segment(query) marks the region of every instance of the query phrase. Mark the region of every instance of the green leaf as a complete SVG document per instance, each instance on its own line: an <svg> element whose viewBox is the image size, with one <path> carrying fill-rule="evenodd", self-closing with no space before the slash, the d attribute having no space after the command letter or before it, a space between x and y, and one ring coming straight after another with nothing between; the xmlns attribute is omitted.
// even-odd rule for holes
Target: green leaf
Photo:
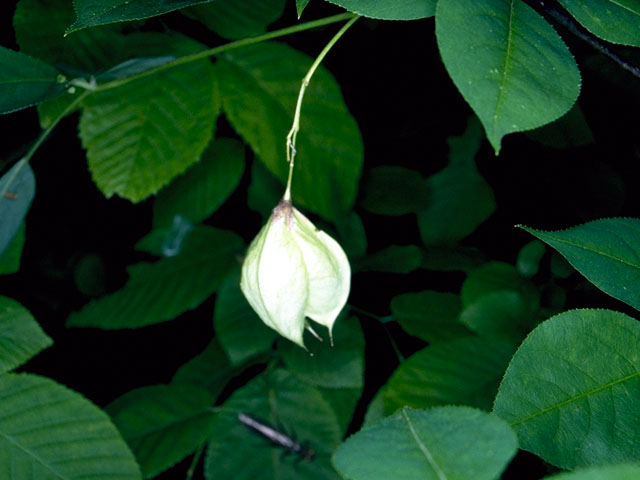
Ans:
<svg viewBox="0 0 640 480"><path fill-rule="evenodd" d="M421 267L423 256L422 248L412 245L403 246L393 245L361 259L355 263L354 270L361 271L376 271L394 273L408 273Z"/></svg>
<svg viewBox="0 0 640 480"><path fill-rule="evenodd" d="M576 102L569 112L553 122L536 129L526 132L526 136L544 145L559 149L568 149L588 145L594 143L594 137L582 110Z"/></svg>
<svg viewBox="0 0 640 480"><path fill-rule="evenodd" d="M74 0L74 5L77 17L76 21L67 29L67 34L84 28L118 22L144 19L164 14L179 9L206 2L211 0L148 0L144 1L132 0Z"/></svg>
<svg viewBox="0 0 640 480"><path fill-rule="evenodd" d="M3 221L0 225L0 254L2 254L8 247L21 226L28 211L35 194L35 176L28 162L23 159L19 161L0 178L0 217Z"/></svg>
<svg viewBox="0 0 640 480"><path fill-rule="evenodd" d="M133 328L149 325L172 319L185 311L195 308L216 290L235 265L235 256L243 249L242 240L233 233L206 226L198 226L187 237L180 253L174 257L162 259L155 263L140 263L130 267L130 277L126 285L116 292L91 302L81 310L70 315L67 324L71 326L94 327L106 329Z"/></svg>
<svg viewBox="0 0 640 480"><path fill-rule="evenodd" d="M283 370L276 370L267 375L260 375L238 390L225 402L214 424L214 433L211 438L205 460L205 476L207 480L232 478L236 480L272 479L289 480L299 479L312 480L331 480L339 478L330 465L330 455L340 441L341 435L337 419L330 406L318 390ZM239 422L237 414L241 412L268 423L279 431L288 435L295 434L296 439L315 451L314 462L299 462L274 448L267 439L248 429Z"/></svg>
<svg viewBox="0 0 640 480"><path fill-rule="evenodd" d="M296 6L298 18L299 20L304 10L308 4L310 0L296 0Z"/></svg>
<svg viewBox="0 0 640 480"><path fill-rule="evenodd" d="M428 204L430 195L427 184L419 172L401 167L387 166L382 166L371 169L364 187L364 194L360 204L366 211L382 215L401 215L418 212Z"/></svg>
<svg viewBox="0 0 640 480"><path fill-rule="evenodd" d="M289 171L285 158L285 137L291 126L301 82L312 62L310 58L283 44L273 43L263 43L228 52L218 58L217 65L224 110L231 124L247 141L269 170L284 181ZM363 145L356 122L346 109L338 84L326 70L319 68L308 87L302 110L293 183L293 203L301 205L331 220L351 207L355 198L363 160Z"/></svg>
<svg viewBox="0 0 640 480"><path fill-rule="evenodd" d="M516 347L535 325L537 320L526 297L516 290L497 290L483 295L466 306L460 315L460 322L481 336L486 336L510 342Z"/></svg>
<svg viewBox="0 0 640 480"><path fill-rule="evenodd" d="M154 223L156 227L171 226L175 217L179 214L192 223L197 223L204 220L220 207L236 188L243 174L245 161L243 146L236 140L224 138L219 138L212 141L199 162L188 170L184 175L176 179L166 188L159 193L154 204Z"/></svg>
<svg viewBox="0 0 640 480"><path fill-rule="evenodd" d="M519 252L516 263L516 268L521 275L525 277L532 277L538 273L540 262L545 253L546 249L544 244L536 240L533 240L522 247Z"/></svg>
<svg viewBox="0 0 640 480"><path fill-rule="evenodd" d="M14 300L0 295L0 374L11 370L21 365L44 349L52 345L54 341L47 336L27 309Z"/></svg>
<svg viewBox="0 0 640 480"><path fill-rule="evenodd" d="M8 113L35 105L47 99L55 97L64 91L64 84L58 80L59 72L51 66L25 54L0 47L0 114Z"/></svg>
<svg viewBox="0 0 640 480"><path fill-rule="evenodd" d="M173 222L170 227L154 229L136 243L135 248L137 250L146 252L156 256L165 257L173 257L177 255L181 252L186 239L189 234L194 228L193 224L180 215L173 217Z"/></svg>
<svg viewBox="0 0 640 480"><path fill-rule="evenodd" d="M179 384L189 384L204 388L212 394L216 398L220 394L227 383L232 378L238 373L238 368L231 366L225 353L220 346L217 339L213 339L202 352L180 367L172 379L172 383Z"/></svg>
<svg viewBox="0 0 640 480"><path fill-rule="evenodd" d="M285 187L281 181L271 174L261 162L254 161L252 165L251 174L251 182L248 191L248 195L247 202L250 209L259 212L265 222L270 216L273 209L278 203L282 197Z"/></svg>
<svg viewBox="0 0 640 480"><path fill-rule="evenodd" d="M212 65L205 59L127 83L121 87L95 93L86 100L79 126L79 133L87 153L93 179L107 198L115 194L134 202L139 202L160 189L199 160L202 153L212 137L220 101ZM192 50L195 43L182 36L165 36L166 48ZM122 102L122 98L127 98L128 102ZM152 41L154 35L147 35Z"/></svg>
<svg viewBox="0 0 640 480"><path fill-rule="evenodd" d="M511 291L518 292L523 298L530 312L536 312L540 303L540 295L534 284L529 280L521 276L513 265L502 262L489 262L470 272L462 286L461 293L462 302L464 307L476 302L481 297L488 294L499 291Z"/></svg>
<svg viewBox="0 0 640 480"><path fill-rule="evenodd" d="M422 268L435 271L459 271L467 273L480 266L487 261L486 255L473 247L466 247L457 246L453 247L432 247L428 248L423 251L423 263Z"/></svg>
<svg viewBox="0 0 640 480"><path fill-rule="evenodd" d="M567 469L585 466L637 460L640 447L640 357L637 352L640 341L640 323L623 314L607 310L584 310L569 311L555 316L538 326L524 341L512 359L501 385L494 406L494 412L511 424L516 431L522 447L555 465Z"/></svg>
<svg viewBox="0 0 640 480"><path fill-rule="evenodd" d="M350 388L361 389L363 385L364 359L364 337L358 319L354 317L345 318L342 316L334 323L333 346L326 342L313 342L309 344L309 352L303 350L290 342L281 341L279 351L290 372L314 385L327 388L338 389Z"/></svg>
<svg viewBox="0 0 640 480"><path fill-rule="evenodd" d="M214 414L212 408L214 398L209 392L191 385L176 384L147 386L130 391L118 398L108 406L106 410L132 450L141 468L144 478L151 478L170 467L194 451L206 441L212 430Z"/></svg>
<svg viewBox="0 0 640 480"><path fill-rule="evenodd" d="M600 467L593 467L568 473L562 473L546 477L543 480L637 480L640 476L640 465L624 464L619 465L611 465Z"/></svg>
<svg viewBox="0 0 640 480"><path fill-rule="evenodd" d="M223 283L217 295L214 312L213 320L216 336L232 365L239 365L257 354L270 350L278 335L275 331L264 324L249 304L240 289L240 272L237 268Z"/></svg>
<svg viewBox="0 0 640 480"><path fill-rule="evenodd" d="M0 275L5 274L11 274L19 271L22 252L25 239L25 223L23 222L12 239L7 246L4 252L0 256Z"/></svg>
<svg viewBox="0 0 640 480"><path fill-rule="evenodd" d="M451 404L462 404L490 410L501 379L515 348L508 343L490 339L474 337L466 337L446 342L441 342L427 347L411 356L399 366L383 389L384 410L387 414L392 413L402 406L421 408Z"/></svg>
<svg viewBox="0 0 640 480"><path fill-rule="evenodd" d="M428 246L453 244L470 234L493 213L496 207L493 193L491 188L477 170L474 158L480 146L482 132L478 122L473 117L462 136L448 138L449 152L449 165L425 181L429 194L429 201L425 208L418 212L418 224L423 243Z"/></svg>
<svg viewBox="0 0 640 480"><path fill-rule="evenodd" d="M356 388L326 388L320 387L319 389L324 399L328 401L332 408L335 414L342 433L346 432L353 418L354 411L362 394L362 387Z"/></svg>
<svg viewBox="0 0 640 480"><path fill-rule="evenodd" d="M359 215L352 211L346 215L338 217L336 220L337 237L340 244L349 258L355 258L363 256L366 252L367 248L367 243L366 232L362 221Z"/></svg>
<svg viewBox="0 0 640 480"><path fill-rule="evenodd" d="M53 65L61 64L74 69L74 75L82 74L76 70L84 70L88 72L96 72L128 58L125 45L125 37L120 34L121 27L111 25L89 29L70 36L64 36L65 29L74 19L73 3L66 0L20 0L17 5L13 20L17 41L22 51Z"/></svg>
<svg viewBox="0 0 640 480"><path fill-rule="evenodd" d="M141 480L140 471L128 447L106 414L82 396L46 378L24 374L19 375L7 374L0 377L0 477L4 479L79 480L91 478L102 478L112 480Z"/></svg>
<svg viewBox="0 0 640 480"><path fill-rule="evenodd" d="M258 35L265 32L268 25L281 17L285 7L285 0L244 0L240 2L232 0L221 1L219 0L195 6L183 11L189 17L199 21L208 28L224 38L235 40Z"/></svg>
<svg viewBox="0 0 640 480"><path fill-rule="evenodd" d="M343 476L351 480L408 480L421 479L428 480L461 479L488 480L497 479L517 450L516 436L506 423L494 416L468 407L449 406L423 410L404 408L391 417L364 429L349 438L342 444L333 457L334 463Z"/></svg>
<svg viewBox="0 0 640 480"><path fill-rule="evenodd" d="M568 262L597 287L606 293L640 310L640 220L632 218L611 218L597 220L565 230L557 231L543 231L526 227L522 228L551 246L564 256Z"/></svg>
<svg viewBox="0 0 640 480"><path fill-rule="evenodd" d="M454 294L431 291L422 292L402 294L393 298L390 305L394 320L398 322L406 332L428 342L436 342L449 340L464 336L472 335L470 331L457 320L461 310L460 296Z"/></svg>
<svg viewBox="0 0 640 480"><path fill-rule="evenodd" d="M366 17L387 20L411 20L429 17L434 15L435 11L436 0L378 0L374 1L366 0L326 0L329 2L340 6L350 11Z"/></svg>
<svg viewBox="0 0 640 480"><path fill-rule="evenodd" d="M500 150L502 136L510 133L532 129L553 121L568 111L577 99L580 89L580 74L571 53L552 27L523 1L486 0L481 2L473 0L439 0L436 11L436 34L441 57L455 85L480 119L497 155Z"/></svg>
<svg viewBox="0 0 640 480"><path fill-rule="evenodd" d="M583 0L559 0L560 4L590 32L603 39L613 43L636 46L640 46L640 4L635 0L591 0L587 3Z"/></svg>

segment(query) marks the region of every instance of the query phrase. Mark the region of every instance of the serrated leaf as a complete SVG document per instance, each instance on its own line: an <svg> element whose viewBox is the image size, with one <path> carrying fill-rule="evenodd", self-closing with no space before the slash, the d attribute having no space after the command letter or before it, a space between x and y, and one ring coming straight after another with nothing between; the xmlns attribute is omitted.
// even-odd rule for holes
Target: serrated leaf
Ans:
<svg viewBox="0 0 640 480"><path fill-rule="evenodd" d="M268 25L281 17L285 7L285 0L264 0L222 1L218 0L189 8L182 12L188 16L202 23L208 28L224 38L235 40L258 35L265 32Z"/></svg>
<svg viewBox="0 0 640 480"><path fill-rule="evenodd" d="M193 223L201 222L211 215L216 209L220 207L236 188L244 172L245 158L243 146L236 140L224 138L217 138L212 141L199 162L191 168L183 175L174 180L170 185L159 193L154 203L154 227L166 227L172 225L175 217L179 215Z"/></svg>
<svg viewBox="0 0 640 480"><path fill-rule="evenodd" d="M403 215L420 211L427 205L430 199L430 194L427 184L419 172L401 167L386 166L372 168L366 180L363 197L360 203L364 209L373 213L384 215Z"/></svg>
<svg viewBox="0 0 640 480"><path fill-rule="evenodd" d="M358 319L354 317L339 318L334 327L333 346L327 342L309 342L309 352L302 350L292 343L282 341L278 350L290 372L316 386L334 389L344 389L348 388L361 389L363 385L364 359L364 337Z"/></svg>
<svg viewBox="0 0 640 480"><path fill-rule="evenodd" d="M384 387L382 391L385 412L389 414L404 406L416 408L425 408L439 405L460 404L472 406L486 410L490 410L503 374L515 349L511 344L491 339L474 337L466 337L432 345L414 354L401 364Z"/></svg>
<svg viewBox="0 0 640 480"><path fill-rule="evenodd" d="M235 392L224 404L215 421L214 429L205 458L205 479L210 480L224 478L239 480L269 479L293 480L302 478L312 480L330 480L339 478L330 465L330 454L340 441L341 433L336 417L330 406L318 390L283 370L275 370L269 374L256 377L245 386ZM242 425L237 418L240 412L261 420L288 436L295 435L295 439L315 451L313 462L300 462L290 456L285 456L266 439Z"/></svg>
<svg viewBox="0 0 640 480"><path fill-rule="evenodd" d="M474 117L469 122L466 131L460 136L449 137L447 141L449 148L449 164L439 172L427 178L425 183L429 193L429 202L417 213L418 225L423 243L428 246L455 244L470 234L492 214L496 207L493 191L477 170L474 159L480 146L482 133L480 125Z"/></svg>
<svg viewBox="0 0 640 480"><path fill-rule="evenodd" d="M230 364L228 358L216 339L213 339L204 350L179 368L172 379L172 383L177 384L189 384L204 388L208 391L216 398L222 391L228 381L238 373L238 369Z"/></svg>
<svg viewBox="0 0 640 480"><path fill-rule="evenodd" d="M133 456L126 444L106 414L82 396L46 378L24 374L7 374L0 377L0 477L4 479L75 480L91 478L107 478L111 480L141 480L141 474Z"/></svg>
<svg viewBox="0 0 640 480"><path fill-rule="evenodd" d="M362 258L355 263L354 270L359 271L376 271L394 273L408 273L421 267L423 258L423 254L422 249L414 245L401 246L393 245Z"/></svg>
<svg viewBox="0 0 640 480"><path fill-rule="evenodd" d="M570 14L588 30L596 36L613 43L636 46L640 46L640 4L634 0L591 0L587 3L583 0L559 0L560 4L568 10Z"/></svg>
<svg viewBox="0 0 640 480"><path fill-rule="evenodd" d="M526 227L522 228L554 248L567 259L569 263L597 287L606 293L640 310L640 263L638 259L640 254L640 220L631 218L611 218L597 220L565 230L557 231L543 231Z"/></svg>
<svg viewBox="0 0 640 480"><path fill-rule="evenodd" d="M545 477L543 480L637 480L640 476L640 465L634 464L622 464L618 465L610 465L602 467L593 467L586 469L582 469L572 472L567 472Z"/></svg>
<svg viewBox="0 0 640 480"><path fill-rule="evenodd" d="M35 176L28 162L24 159L22 159L0 177L0 217L3 221L0 225L0 255L5 251L23 223L35 194Z"/></svg>
<svg viewBox="0 0 640 480"><path fill-rule="evenodd" d="M32 106L54 97L64 91L64 83L58 81L59 72L53 67L41 61L22 53L0 47L0 114L4 114Z"/></svg>
<svg viewBox="0 0 640 480"><path fill-rule="evenodd" d="M570 310L555 316L538 326L524 341L512 359L500 387L494 406L494 413L509 422L517 433L522 448L534 453L550 463L568 469L585 466L637 460L640 447L640 357L637 352L640 341L640 323L624 314L606 310Z"/></svg>
<svg viewBox="0 0 640 480"><path fill-rule="evenodd" d="M220 102L212 66L207 59L178 67L140 79L132 81L118 88L97 92L89 97L85 102L79 125L79 131L83 145L86 149L92 177L102 192L108 197L116 194L133 202L139 202L160 189L199 160L202 153L212 138ZM192 43L179 36L174 36L174 41L185 50ZM127 98L128 102L122 102L122 98Z"/></svg>
<svg viewBox="0 0 640 480"><path fill-rule="evenodd" d="M387 20L413 20L433 16L435 12L436 0L377 0L373 2L369 0L326 0L329 2L342 7L350 11L366 17Z"/></svg>
<svg viewBox="0 0 640 480"><path fill-rule="evenodd" d="M54 344L52 339L46 335L29 311L17 302L9 298L0 296L0 374L11 370L19 366L44 349ZM3 410L0 409L0 416Z"/></svg>
<svg viewBox="0 0 640 480"><path fill-rule="evenodd" d="M214 415L212 407L215 398L207 391L191 385L174 384L148 386L136 389L126 393L108 405L106 410L132 450L140 466L144 478L151 478L170 467L194 451L197 447L205 442L212 431Z"/></svg>
<svg viewBox="0 0 640 480"><path fill-rule="evenodd" d="M20 267L20 263L25 237L25 223L23 222L2 254L0 254L0 275L16 273Z"/></svg>
<svg viewBox="0 0 640 480"><path fill-rule="evenodd" d="M580 90L580 73L569 50L551 26L523 1L486 0L481 2L470 0L441 0L436 5L436 34L441 57L455 85L480 119L497 155L500 150L502 136L507 134L536 128L552 121L566 113L576 101Z"/></svg>
<svg viewBox="0 0 640 480"><path fill-rule="evenodd" d="M236 234L206 226L197 226L187 237L180 253L174 257L161 259L155 263L140 263L130 267L130 277L126 285L116 292L91 302L79 311L71 314L67 322L69 326L95 327L104 329L135 328L169 320L186 311L195 308L217 289L236 264L235 256L243 249L243 242Z"/></svg>
<svg viewBox="0 0 640 480"><path fill-rule="evenodd" d="M118 22L144 19L164 14L179 9L206 2L212 0L148 0L144 1L136 0L73 0L77 17L75 22L66 30L67 34L84 28Z"/></svg>
<svg viewBox="0 0 640 480"><path fill-rule="evenodd" d="M461 304L459 296L454 294L431 291L422 291L424 292L402 294L393 298L390 305L394 320L396 320L406 332L428 342L436 342L450 340L460 337L472 335L470 331L457 320L461 310Z"/></svg>
<svg viewBox="0 0 640 480"><path fill-rule="evenodd" d="M517 450L516 436L506 423L494 416L468 407L449 406L423 410L404 408L391 417L364 429L349 438L342 444L333 457L334 464L344 477L353 480L413 480L418 478L426 480L461 479L488 480L497 479Z"/></svg>
<svg viewBox="0 0 640 480"><path fill-rule="evenodd" d="M228 276L222 285L217 295L215 304L213 322L217 338L230 361L232 365L239 365L259 353L269 351L278 336L277 332L269 328L261 322L259 317L249 304L240 289L240 274L239 269Z"/></svg>
<svg viewBox="0 0 640 480"><path fill-rule="evenodd" d="M312 62L310 58L283 44L262 43L228 52L218 58L217 66L224 109L231 124L243 136L270 171L283 180L287 178L288 166L285 157L285 138L291 126L301 82ZM357 124L346 109L338 84L326 70L318 68L307 90L301 113L301 129L298 135L296 165L293 178L293 204L305 206L328 219L333 219L350 208L354 201L363 160L363 146Z"/></svg>

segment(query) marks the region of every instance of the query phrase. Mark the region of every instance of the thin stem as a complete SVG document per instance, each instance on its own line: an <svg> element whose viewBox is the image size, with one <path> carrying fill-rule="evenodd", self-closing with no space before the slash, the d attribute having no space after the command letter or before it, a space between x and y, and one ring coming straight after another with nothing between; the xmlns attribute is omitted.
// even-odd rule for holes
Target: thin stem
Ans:
<svg viewBox="0 0 640 480"><path fill-rule="evenodd" d="M270 32L258 36L243 39L181 57L174 60L125 78L114 80L97 86L95 90L100 91L119 87L130 82L182 65L213 56L218 55L227 51L281 37L335 23L349 19L357 18L351 13L344 13L317 20L304 23Z"/></svg>
<svg viewBox="0 0 640 480"><path fill-rule="evenodd" d="M204 443L200 444L194 455L191 463L187 471L187 473L186 480L192 480L193 477L197 466L204 449Z"/></svg>
<svg viewBox="0 0 640 480"><path fill-rule="evenodd" d="M77 107L78 104L91 92L85 91L78 96L75 100L66 107L40 135L24 156L16 164L11 174L0 191L0 202L4 201L6 194L14 181L18 176L21 171L28 163L38 149L62 119Z"/></svg>
<svg viewBox="0 0 640 480"><path fill-rule="evenodd" d="M294 164L294 160L296 155L296 140L298 132L300 128L300 120L301 108L304 95L312 77L318 67L331 49L356 20L361 17L357 16L351 16L349 21L337 32L320 53L311 66L308 72L302 81L295 110L293 124L286 138L286 147L287 161L289 165L289 170L285 193L284 192L283 200L291 202L291 187Z"/></svg>

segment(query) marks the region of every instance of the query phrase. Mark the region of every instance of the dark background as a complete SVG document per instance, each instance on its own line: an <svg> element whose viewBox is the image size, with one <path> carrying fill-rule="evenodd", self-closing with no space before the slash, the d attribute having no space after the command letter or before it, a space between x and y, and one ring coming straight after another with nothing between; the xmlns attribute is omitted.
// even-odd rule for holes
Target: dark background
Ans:
<svg viewBox="0 0 640 480"><path fill-rule="evenodd" d="M37 194L27 218L26 242L19 274L0 277L0 291L27 306L56 344L32 360L23 370L46 375L80 392L102 407L126 391L144 385L168 382L177 368L202 350L213 335L211 316L213 299L173 321L136 330L107 332L91 329L68 329L63 326L68 314L89 300L74 278L81 266L93 265L104 273L92 293L115 290L126 281L125 266L147 258L133 250L133 244L151 229L151 199L135 206L120 198L105 199L92 182L77 134L77 113L64 120L31 161L37 180ZM478 168L494 190L498 207L494 215L463 243L478 248L490 259L514 263L518 252L532 237L513 226L523 224L544 229L564 228L598 218L610 216L639 216L638 163L640 152L638 124L640 81L560 27L556 27L576 58L584 78L579 103L596 141L588 146L564 149L548 148L524 134L512 134L503 139L502 153L497 158L485 140L477 157ZM451 82L440 60L435 40L433 19L408 22L384 22L362 19L348 32L324 62L341 84L347 105L360 125L365 145L364 182L372 166L397 165L415 169L427 177L447 164L447 136L462 134L471 111ZM389 300L398 293L428 289L457 292L465 276L457 273L445 274L421 270L405 276L366 272L355 276L350 302L382 316L389 314ZM367 375L365 393L352 428L357 428L367 402L396 365L388 360L396 358L379 323L362 317L367 341ZM360 210L367 233L370 253L391 244L421 244L414 215L383 217ZM0 117L0 163L2 167L40 134L36 111L32 108ZM206 222L236 231L249 241L260 228L260 217L246 208L249 169L234 196ZM587 286L575 275L565 282L569 293L566 307L609 307L631 313L628 307ZM335 25L281 39L314 57L337 29ZM163 23L211 46L225 41L176 12L163 17ZM548 470L538 458L521 452L504 478L539 478ZM9 1L0 15L0 45L17 50L11 22L15 2ZM336 7L314 0L303 15L303 21L341 12ZM392 329L405 355L423 345ZM297 23L292 0L288 2L286 13L271 29ZM633 50L608 46L633 63L640 64ZM218 134L235 135L223 118L219 119ZM179 478L183 473L167 473L161 478ZM150 20L147 28L160 28L156 20Z"/></svg>

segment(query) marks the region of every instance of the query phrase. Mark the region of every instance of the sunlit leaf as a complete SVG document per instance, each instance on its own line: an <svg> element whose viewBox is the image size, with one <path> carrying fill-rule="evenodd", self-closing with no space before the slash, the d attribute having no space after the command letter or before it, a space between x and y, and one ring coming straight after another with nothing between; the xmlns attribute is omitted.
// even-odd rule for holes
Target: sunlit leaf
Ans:
<svg viewBox="0 0 640 480"><path fill-rule="evenodd" d="M506 423L494 416L468 407L450 406L423 410L404 408L391 417L368 427L352 436L343 443L334 455L334 463L346 480L408 480L421 479L428 480L461 479L488 480L497 479L517 450L516 436Z"/></svg>
<svg viewBox="0 0 640 480"><path fill-rule="evenodd" d="M624 314L606 310L585 310L570 310L555 316L540 325L527 337L511 360L495 401L494 412L512 425L517 433L522 448L532 452L552 464L568 469L585 466L637 460L640 447L640 357L637 352L640 341L640 323Z"/></svg>
<svg viewBox="0 0 640 480"><path fill-rule="evenodd" d="M640 4L634 0L591 0L587 3L583 0L559 0L560 4L565 8L588 30L595 35L610 42L635 46L640 46Z"/></svg>
<svg viewBox="0 0 640 480"><path fill-rule="evenodd" d="M14 300L0 296L0 373L4 373L19 366L44 349L52 345L53 341L47 336L27 309Z"/></svg>
<svg viewBox="0 0 640 480"><path fill-rule="evenodd" d="M244 248L240 238L233 233L206 226L198 226L187 236L179 254L169 258L164 258L154 263L140 263L130 267L130 277L126 285L116 292L91 302L79 311L71 314L68 320L68 326L96 327L106 329L135 328L169 320L186 311L195 308L217 289L236 264L235 256Z"/></svg>
<svg viewBox="0 0 640 480"><path fill-rule="evenodd" d="M231 124L244 137L267 167L281 179L285 179L288 172L284 139L292 125L296 102L302 80L312 62L310 58L283 44L273 43L263 43L231 51L220 56L216 65L219 76L224 110ZM346 109L339 86L327 71L321 68L315 74L307 90L302 112L292 193L294 203L308 208L331 220L349 209L354 202L363 159L363 147L357 124Z"/></svg>
<svg viewBox="0 0 640 480"><path fill-rule="evenodd" d="M243 146L235 140L223 138L218 138L213 140L203 155L201 160L159 193L154 204L154 226L171 226L178 214L193 223L201 222L211 215L215 210L221 206L237 186L243 174L245 161Z"/></svg>
<svg viewBox="0 0 640 480"><path fill-rule="evenodd" d="M57 480L84 480L90 478L107 478L111 480L138 480L142 478L137 464L126 444L106 414L82 396L46 378L24 374L7 374L0 377L0 467L0 478L9 480L28 479Z"/></svg>
<svg viewBox="0 0 640 480"><path fill-rule="evenodd" d="M157 385L144 387L128 392L115 400L106 408L107 412L132 450L141 468L144 478L150 478L165 470L191 453L201 444L205 442L212 431L214 413L211 407L215 399L209 392L191 385L173 384L171 385Z"/></svg>
<svg viewBox="0 0 640 480"><path fill-rule="evenodd" d="M597 220L565 230L557 231L545 231L522 227L527 231L554 248L564 256L573 267L604 292L640 310L640 260L640 220L632 218L611 218Z"/></svg>
<svg viewBox="0 0 640 480"><path fill-rule="evenodd" d="M332 3L338 5L350 11L366 17L388 20L411 20L429 17L434 15L435 11L436 0L378 0L374 1L368 0L326 0Z"/></svg>
<svg viewBox="0 0 640 480"><path fill-rule="evenodd" d="M580 73L570 52L553 28L523 1L507 2L502 0L439 0L436 11L436 34L441 57L455 85L479 117L496 154L500 151L502 137L509 133L529 130L553 121L568 111L577 99L580 89Z"/></svg>

